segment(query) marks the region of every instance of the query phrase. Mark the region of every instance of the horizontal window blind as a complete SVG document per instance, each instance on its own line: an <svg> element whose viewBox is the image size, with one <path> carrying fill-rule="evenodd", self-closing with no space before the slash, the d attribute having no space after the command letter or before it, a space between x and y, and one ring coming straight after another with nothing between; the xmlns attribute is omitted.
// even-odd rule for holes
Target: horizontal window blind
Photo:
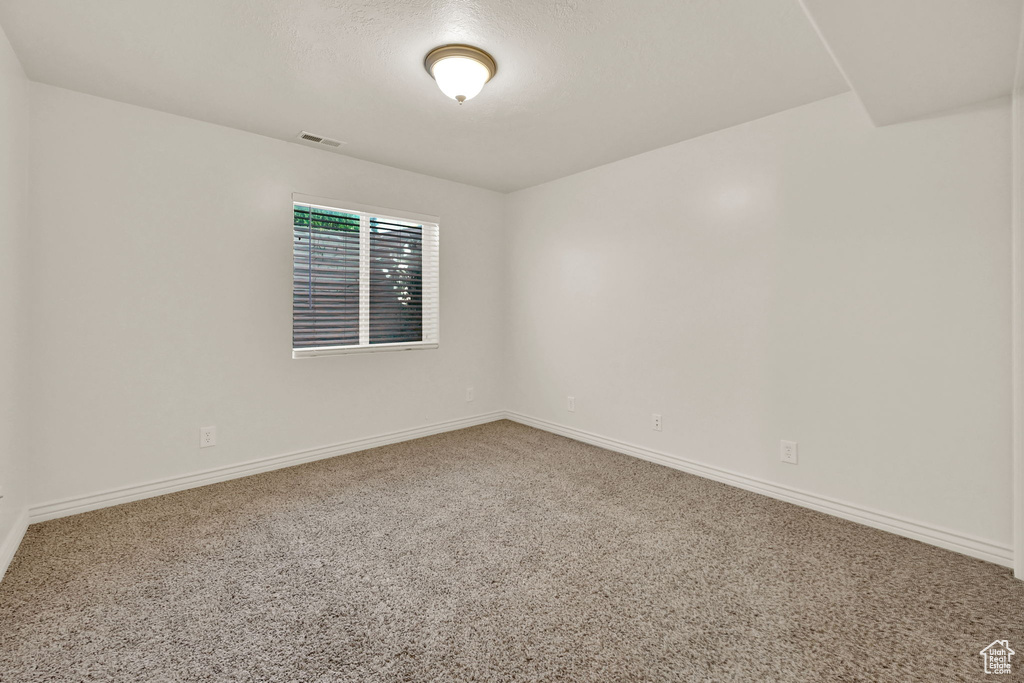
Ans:
<svg viewBox="0 0 1024 683"><path fill-rule="evenodd" d="M293 210L293 349L353 349L399 345L436 344L438 340L438 225L295 202Z"/></svg>
<svg viewBox="0 0 1024 683"><path fill-rule="evenodd" d="M369 343L389 343L422 341L423 321L423 226L398 223L373 217L370 222L369 309Z"/></svg>
<svg viewBox="0 0 1024 683"><path fill-rule="evenodd" d="M359 314L360 216L308 206L294 205L293 348L353 345L359 343Z"/></svg>

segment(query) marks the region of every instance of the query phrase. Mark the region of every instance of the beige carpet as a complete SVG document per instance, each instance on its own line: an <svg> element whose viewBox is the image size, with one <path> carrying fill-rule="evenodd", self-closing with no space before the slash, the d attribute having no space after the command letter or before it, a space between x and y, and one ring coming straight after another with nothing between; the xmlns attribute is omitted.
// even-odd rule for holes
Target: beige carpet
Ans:
<svg viewBox="0 0 1024 683"><path fill-rule="evenodd" d="M995 639L1007 638L1018 653L1012 680L1024 680L1024 585L1003 568L519 425L500 422L31 526L0 590L0 681L914 681L985 680L979 650Z"/></svg>

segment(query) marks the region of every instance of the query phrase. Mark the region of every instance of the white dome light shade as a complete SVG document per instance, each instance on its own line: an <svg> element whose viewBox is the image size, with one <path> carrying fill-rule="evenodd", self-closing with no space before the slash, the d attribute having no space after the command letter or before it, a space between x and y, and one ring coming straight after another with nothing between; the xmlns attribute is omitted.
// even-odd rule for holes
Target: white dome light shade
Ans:
<svg viewBox="0 0 1024 683"><path fill-rule="evenodd" d="M434 64L432 71L434 77L441 91L446 95L461 102L472 98L479 94L490 75L485 66L476 60L465 57L450 57L441 60Z"/></svg>
<svg viewBox="0 0 1024 683"><path fill-rule="evenodd" d="M487 53L469 46L451 45L438 48L427 55L425 65L429 73L433 76L442 92L449 97L461 103L476 96L497 70L494 61Z"/></svg>

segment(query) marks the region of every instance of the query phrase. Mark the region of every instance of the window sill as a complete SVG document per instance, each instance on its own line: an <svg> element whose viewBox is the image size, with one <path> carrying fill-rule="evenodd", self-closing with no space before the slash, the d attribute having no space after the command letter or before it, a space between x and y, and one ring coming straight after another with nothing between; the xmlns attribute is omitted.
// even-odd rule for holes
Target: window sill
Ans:
<svg viewBox="0 0 1024 683"><path fill-rule="evenodd" d="M341 346L292 349L292 359L298 359L326 356L395 351L406 351L424 349L437 349L440 344L436 342L414 342L410 343L376 344L360 346Z"/></svg>

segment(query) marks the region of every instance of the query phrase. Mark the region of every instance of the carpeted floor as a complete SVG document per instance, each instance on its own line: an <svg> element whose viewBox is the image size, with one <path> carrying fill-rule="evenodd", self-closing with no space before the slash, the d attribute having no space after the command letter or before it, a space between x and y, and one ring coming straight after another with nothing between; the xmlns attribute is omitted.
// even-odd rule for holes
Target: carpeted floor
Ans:
<svg viewBox="0 0 1024 683"><path fill-rule="evenodd" d="M1024 679L1024 585L1003 568L509 422L499 422L31 526L0 590L0 681L919 681L984 680L979 650L999 637L1018 650L1013 680Z"/></svg>

